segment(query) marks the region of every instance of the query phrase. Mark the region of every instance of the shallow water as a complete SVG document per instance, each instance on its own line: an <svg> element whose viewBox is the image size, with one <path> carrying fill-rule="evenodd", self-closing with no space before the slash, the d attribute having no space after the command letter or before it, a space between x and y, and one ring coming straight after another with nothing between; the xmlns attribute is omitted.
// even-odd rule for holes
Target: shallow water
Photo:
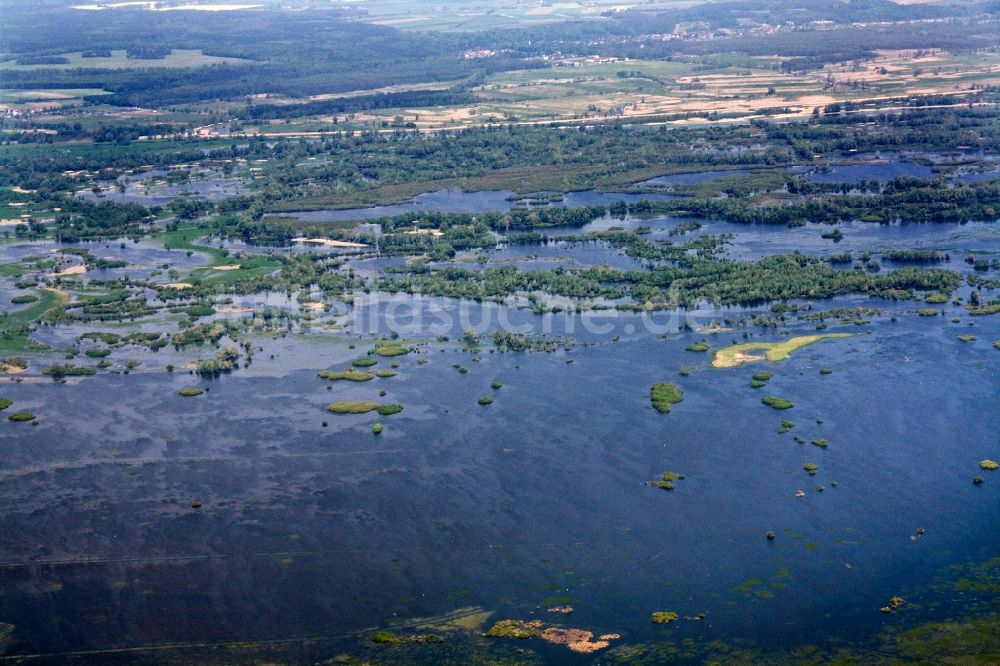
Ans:
<svg viewBox="0 0 1000 666"><path fill-rule="evenodd" d="M519 206L519 196L512 191L494 190L466 192L456 187L417 195L410 203L350 209L295 212L288 214L305 221L320 222L370 219L416 212L432 212L473 214L491 211L506 212ZM668 199L670 196L655 194L607 193L589 190L566 193L562 198L545 204L552 207L567 207L589 205L606 205L620 201L632 203L645 199L651 201Z"/></svg>
<svg viewBox="0 0 1000 666"><path fill-rule="evenodd" d="M248 193L246 179L235 177L226 177L214 171L195 171L195 177L186 182L170 183L165 181L168 172L161 170L154 170L140 174L123 177L116 183L100 182L101 192L97 194L90 190L78 192L77 196L92 202L111 201L122 204L135 203L147 206L167 205L179 197L213 201L245 195ZM118 183L124 184L124 191L119 190Z"/></svg>

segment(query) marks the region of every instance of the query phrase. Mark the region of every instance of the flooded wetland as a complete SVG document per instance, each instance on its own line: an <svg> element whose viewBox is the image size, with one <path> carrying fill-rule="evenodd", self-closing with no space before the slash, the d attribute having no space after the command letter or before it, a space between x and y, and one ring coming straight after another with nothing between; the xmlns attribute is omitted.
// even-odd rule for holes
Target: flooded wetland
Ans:
<svg viewBox="0 0 1000 666"><path fill-rule="evenodd" d="M333 648L366 660L439 662L467 650L494 659L578 664L589 657L543 638L545 627L575 626L610 638L602 661L681 661L806 645L834 653L847 644L877 645L886 630L957 618L990 605L990 584L962 586L972 571L995 571L997 483L978 463L995 453L1000 420L996 317L971 318L963 306L944 302L938 317L921 317L912 302L854 297L802 302L778 324L759 325L770 309L737 306L629 312L536 307L544 294L492 303L357 290L346 307L301 293L223 294L195 326L231 325L223 335L253 345L252 364L218 376L194 373L191 356L212 356L212 346L150 348L117 342L130 334L175 328L184 315L172 307L135 320L42 325L30 338L53 349L75 349L77 366L110 361L96 376L43 377L45 352L27 352L27 371L5 375L1 393L36 420L5 423L0 485L5 501L2 618L17 627L31 627L31 642L18 643L23 653L81 653L80 659L113 660L185 637L170 660L238 654L245 643L264 654L316 655ZM180 284L212 262L210 255L165 249L154 241L73 245L127 264L61 279L59 288L83 295L112 279L165 280L167 264ZM845 227L844 248L909 247L947 250L954 269L972 271L961 256L996 246L994 225L898 226ZM485 266L512 265L528 271L540 256L577 265L641 267L612 246L599 242L485 250ZM705 231L733 234L726 251L741 258L763 256L763 247L822 254L830 244L812 227L773 230L709 224ZM772 357L747 353L741 363L712 363L733 342L772 342L815 333L818 321L834 337ZM21 265L70 247L41 241L3 246L4 259ZM541 623L528 639L491 638L484 632L503 619ZM650 407L649 385L674 382L684 394L664 415ZM494 341L493 334L511 328L547 344L515 352ZM335 402L402 405L398 413L331 414ZM684 473L668 490L649 486L666 468ZM680 617L663 625L649 622L650 614L666 608ZM766 394L793 402L786 411L760 404ZM667 229L680 222L666 218L626 222ZM905 600L889 620L879 609L897 595ZM955 421L963 405L977 405L977 417ZM381 356L386 341L398 336L393 355ZM6 279L3 298L20 292Z"/></svg>
<svg viewBox="0 0 1000 666"><path fill-rule="evenodd" d="M453 3L432 13L418 3L135 3L8 0L0 29L0 664L707 665L1000 663L1000 21L990 3L716 3Z"/></svg>

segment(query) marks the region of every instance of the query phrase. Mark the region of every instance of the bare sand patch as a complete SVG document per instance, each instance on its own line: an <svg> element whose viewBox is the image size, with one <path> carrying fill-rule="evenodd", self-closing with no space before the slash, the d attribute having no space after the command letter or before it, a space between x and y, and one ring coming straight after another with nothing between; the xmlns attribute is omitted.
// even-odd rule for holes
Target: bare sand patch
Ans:
<svg viewBox="0 0 1000 666"><path fill-rule="evenodd" d="M213 267L213 270L222 271L231 271L240 269L240 264L234 265L227 265L217 266Z"/></svg>
<svg viewBox="0 0 1000 666"><path fill-rule="evenodd" d="M193 288L192 284L185 282L174 282L170 283L167 283L163 285L165 287L179 290Z"/></svg>
<svg viewBox="0 0 1000 666"><path fill-rule="evenodd" d="M750 363L762 361L767 358L763 355L758 355L742 352L738 352L723 361L721 357L717 357L713 362L713 367L735 367L746 363Z"/></svg>
<svg viewBox="0 0 1000 666"><path fill-rule="evenodd" d="M87 270L84 265L76 265L61 271L50 274L54 277L60 277L78 275L86 274Z"/></svg>
<svg viewBox="0 0 1000 666"><path fill-rule="evenodd" d="M326 306L324 303L316 302L303 303L302 306L305 310L316 312L325 310Z"/></svg>

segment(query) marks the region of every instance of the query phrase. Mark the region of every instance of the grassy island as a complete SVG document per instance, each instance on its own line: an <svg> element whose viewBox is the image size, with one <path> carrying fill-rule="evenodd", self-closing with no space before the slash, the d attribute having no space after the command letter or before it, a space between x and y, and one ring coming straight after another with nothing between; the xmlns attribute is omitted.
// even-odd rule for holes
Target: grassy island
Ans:
<svg viewBox="0 0 1000 666"><path fill-rule="evenodd" d="M350 369L342 371L323 371L318 374L320 378L333 381L344 380L359 382L368 381L374 378L375 375L371 373Z"/></svg>
<svg viewBox="0 0 1000 666"><path fill-rule="evenodd" d="M774 396L767 396L761 399L762 403L776 409L788 409L794 406L791 401Z"/></svg>
<svg viewBox="0 0 1000 666"><path fill-rule="evenodd" d="M26 411L18 411L20 412L15 412L9 415L8 419L13 422L22 422L31 421L36 418L34 414L30 412Z"/></svg>
<svg viewBox="0 0 1000 666"><path fill-rule="evenodd" d="M343 414L361 414L370 412L376 410L380 404L373 402L356 402L342 401L328 405L327 410L332 413Z"/></svg>
<svg viewBox="0 0 1000 666"><path fill-rule="evenodd" d="M786 359L795 351L804 347L828 339L833 339L854 337L858 334L844 333L831 333L792 337L784 341L774 342L758 342L738 344L716 350L712 365L716 368L728 368L737 367L743 364L765 360L776 362ZM764 354L753 354L754 351L762 351Z"/></svg>
<svg viewBox="0 0 1000 666"><path fill-rule="evenodd" d="M361 414L376 411L381 415L385 416L395 414L403 411L403 407L398 404L381 404L373 402L355 401L357 402L344 401L329 404L327 410L333 413L342 414Z"/></svg>
<svg viewBox="0 0 1000 666"><path fill-rule="evenodd" d="M187 387L182 389L178 392L180 396L191 397L198 396L204 393L204 389L197 387Z"/></svg>
<svg viewBox="0 0 1000 666"><path fill-rule="evenodd" d="M653 407L658 411L662 413L668 413L671 411L670 406L683 400L683 393L677 386L672 383L667 382L655 384L651 387L650 396Z"/></svg>
<svg viewBox="0 0 1000 666"><path fill-rule="evenodd" d="M678 614L674 612L659 611L652 613L651 618L652 623L657 624L668 624L678 620Z"/></svg>
<svg viewBox="0 0 1000 666"><path fill-rule="evenodd" d="M671 471L663 472L662 478L660 479L649 482L649 486L665 490L673 490L674 486L672 482L685 479L685 475Z"/></svg>
<svg viewBox="0 0 1000 666"><path fill-rule="evenodd" d="M384 357L391 357L405 355L410 353L411 349L396 342L389 341L377 342L372 352L373 354Z"/></svg>

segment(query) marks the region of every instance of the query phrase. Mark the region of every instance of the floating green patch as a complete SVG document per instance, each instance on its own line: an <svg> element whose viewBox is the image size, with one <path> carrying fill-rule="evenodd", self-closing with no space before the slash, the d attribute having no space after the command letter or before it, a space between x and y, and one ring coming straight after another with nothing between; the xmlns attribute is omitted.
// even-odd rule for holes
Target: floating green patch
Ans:
<svg viewBox="0 0 1000 666"><path fill-rule="evenodd" d="M201 395L205 392L204 389L197 387L186 387L178 391L179 395L187 397L192 397Z"/></svg>
<svg viewBox="0 0 1000 666"><path fill-rule="evenodd" d="M0 398L0 411L6 409L12 405L13 401L7 398Z"/></svg>
<svg viewBox="0 0 1000 666"><path fill-rule="evenodd" d="M376 410L380 404L373 402L358 402L342 401L328 405L327 410L333 413L342 414L362 414Z"/></svg>
<svg viewBox="0 0 1000 666"><path fill-rule="evenodd" d="M670 471L668 471L663 473L662 478L657 480L652 481L648 484L649 486L665 490L673 490L674 488L673 482L679 480L684 480L686 475Z"/></svg>
<svg viewBox="0 0 1000 666"><path fill-rule="evenodd" d="M709 349L709 345L704 342L697 342L689 345L685 347L686 351L695 352L707 352Z"/></svg>
<svg viewBox="0 0 1000 666"><path fill-rule="evenodd" d="M674 612L662 611L652 612L651 619L652 624L668 624L677 621L679 616Z"/></svg>
<svg viewBox="0 0 1000 666"><path fill-rule="evenodd" d="M372 425L371 430L373 434L378 435L383 431L384 427L382 423L376 423Z"/></svg>
<svg viewBox="0 0 1000 666"><path fill-rule="evenodd" d="M818 469L818 465L811 463L807 463L803 465L803 469L811 475L815 475Z"/></svg>
<svg viewBox="0 0 1000 666"><path fill-rule="evenodd" d="M483 396L478 399L478 404L484 406L492 404L494 401L492 397L488 396Z"/></svg>
<svg viewBox="0 0 1000 666"><path fill-rule="evenodd" d="M668 413L671 411L670 406L683 400L683 393L677 386L672 383L666 382L654 384L651 388L650 396L653 407L658 411L662 413Z"/></svg>
<svg viewBox="0 0 1000 666"><path fill-rule="evenodd" d="M22 295L11 298L11 303L16 305L32 303L36 302L38 299L37 295L27 294Z"/></svg>
<svg viewBox="0 0 1000 666"><path fill-rule="evenodd" d="M984 470L995 471L1000 467L997 462L989 459L983 459L979 464L980 468Z"/></svg>
<svg viewBox="0 0 1000 666"><path fill-rule="evenodd" d="M757 372L752 375L752 379L756 381L762 382L766 382L773 377L773 374L768 372Z"/></svg>
<svg viewBox="0 0 1000 666"><path fill-rule="evenodd" d="M42 374L58 379L59 378L70 376L84 376L96 374L96 370L88 367L78 367L68 364L55 364L42 370Z"/></svg>
<svg viewBox="0 0 1000 666"><path fill-rule="evenodd" d="M403 639L394 633L389 631L375 631L371 638L372 642L378 644L398 644L403 642Z"/></svg>
<svg viewBox="0 0 1000 666"><path fill-rule="evenodd" d="M342 371L322 371L317 375L322 379L334 381L344 380L357 382L369 381L375 377L372 373L349 369Z"/></svg>
<svg viewBox="0 0 1000 666"><path fill-rule="evenodd" d="M379 370L375 372L375 376L382 378L388 378L393 377L398 375L398 372L391 370L385 369L387 370Z"/></svg>
<svg viewBox="0 0 1000 666"><path fill-rule="evenodd" d="M827 439L823 438L817 438L812 440L811 439L811 443L816 446L821 448L825 448L829 445Z"/></svg>
<svg viewBox="0 0 1000 666"><path fill-rule="evenodd" d="M762 403L773 408L782 410L792 408L794 405L790 400L784 399L774 396L767 396L761 399Z"/></svg>
<svg viewBox="0 0 1000 666"><path fill-rule="evenodd" d="M977 340L977 336L965 334L967 335L963 335L957 336L957 339L962 342L973 342Z"/></svg>
<svg viewBox="0 0 1000 666"><path fill-rule="evenodd" d="M26 411L18 411L20 412L15 412L9 415L8 420L15 422L22 422L31 421L35 419L35 415L33 413Z"/></svg>
<svg viewBox="0 0 1000 666"><path fill-rule="evenodd" d="M355 359L351 362L352 366L357 367L369 367L373 366L377 364L377 360L369 358L358 358L360 359Z"/></svg>
<svg viewBox="0 0 1000 666"><path fill-rule="evenodd" d="M384 357L391 357L404 355L410 353L411 349L396 342L387 342L377 342L372 352L376 355Z"/></svg>
<svg viewBox="0 0 1000 666"><path fill-rule="evenodd" d="M940 314L938 310L933 308L925 308L917 311L918 315L924 317L932 317L937 316Z"/></svg>
<svg viewBox="0 0 1000 666"><path fill-rule="evenodd" d="M519 620L502 620L495 623L484 635L488 637L513 638L524 640L540 636L541 634L542 623L538 621L527 622Z"/></svg>

